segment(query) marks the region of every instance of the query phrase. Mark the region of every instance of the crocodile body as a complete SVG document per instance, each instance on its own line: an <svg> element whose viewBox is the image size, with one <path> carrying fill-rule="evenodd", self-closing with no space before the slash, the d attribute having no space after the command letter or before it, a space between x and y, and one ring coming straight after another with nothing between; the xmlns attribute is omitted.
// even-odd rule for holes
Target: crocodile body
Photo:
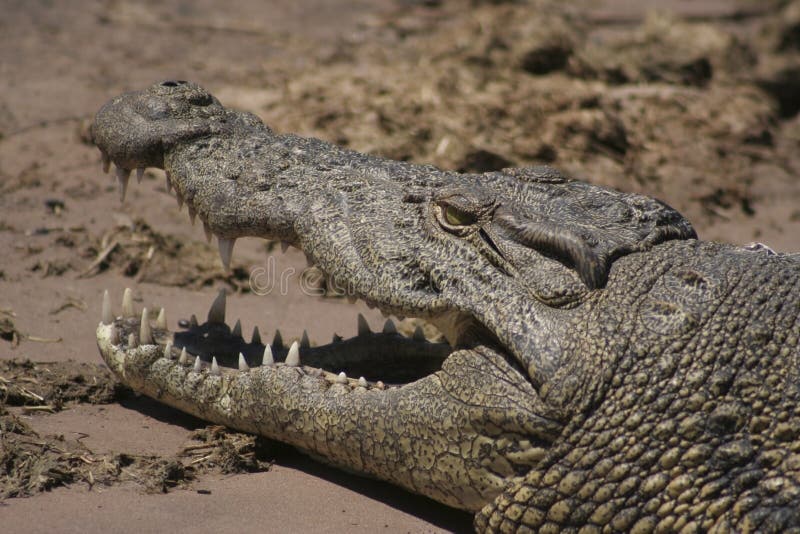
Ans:
<svg viewBox="0 0 800 534"><path fill-rule="evenodd" d="M98 111L91 132L106 164L114 162L123 193L132 169L164 168L169 186L218 240L223 263L227 265L236 238L251 235L284 242L302 249L332 286L389 314L425 318L439 327L448 343L433 343L397 334L390 320L379 334L362 325L358 337L323 346L264 344L257 333L249 343L224 322L224 293L215 300L206 323L170 333L162 316L152 325L146 310L138 317L126 295L121 316L114 316L107 296L96 338L104 359L121 380L138 391L204 419L287 442L331 464L391 482L454 507L474 511L477 531L601 532L800 531L800 261L794 256L698 241L690 224L674 210L655 200L572 181L550 168L512 169L479 175L460 174L360 154L316 140L274 133L253 115L229 110L199 86L185 82L166 82L115 98Z"/></svg>

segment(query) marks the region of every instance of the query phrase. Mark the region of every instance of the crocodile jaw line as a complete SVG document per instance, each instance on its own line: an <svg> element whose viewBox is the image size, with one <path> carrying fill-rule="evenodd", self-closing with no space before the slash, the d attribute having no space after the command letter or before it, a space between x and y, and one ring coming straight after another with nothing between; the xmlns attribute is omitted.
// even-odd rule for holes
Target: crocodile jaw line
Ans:
<svg viewBox="0 0 800 534"><path fill-rule="evenodd" d="M300 372L330 384L347 384L352 387L383 390L391 384L396 387L431 373L438 369L451 350L446 343L433 343L426 340L420 327L408 338L399 334L392 319L387 319L381 332L372 332L365 318L358 314L358 336L345 340L335 337L332 343L312 348L304 330L301 341L293 341L288 347L284 345L281 334L277 330L272 343L262 343L260 331L255 327L250 343L243 339L239 320L232 328L225 323L226 295L222 289L210 307L207 323L198 324L193 316L187 329L171 332L167 327L166 312L162 307L154 326L146 308L139 314L133 310L131 289L125 289L122 300L122 315L114 315L108 291L104 292L102 318L97 331L98 344L105 361L121 376L127 376L125 370L131 357L135 361L152 359L154 355L176 366L190 368L196 373L208 372L212 375L235 375L239 373L270 372L283 367L293 367ZM371 353L380 353L384 346L400 352L408 361L408 368L403 361L383 361L380 368L372 363ZM364 374L354 375L351 370L361 370ZM421 364L417 371L413 364Z"/></svg>

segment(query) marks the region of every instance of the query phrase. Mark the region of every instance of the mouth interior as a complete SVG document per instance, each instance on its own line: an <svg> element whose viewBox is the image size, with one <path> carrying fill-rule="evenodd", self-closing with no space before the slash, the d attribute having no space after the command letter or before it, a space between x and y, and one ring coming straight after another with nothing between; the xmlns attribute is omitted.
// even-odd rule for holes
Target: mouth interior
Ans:
<svg viewBox="0 0 800 534"><path fill-rule="evenodd" d="M218 368L222 372L265 366L286 365L298 367L310 374L323 375L329 373L336 375L363 379L370 385L404 385L438 371L452 350L448 343L427 341L419 327L410 338L400 334L391 319L387 320L382 331L372 332L363 316L358 317L359 332L357 336L346 340L335 336L331 343L312 347L304 333L302 340L287 345L278 330L270 343L262 340L257 328L248 342L244 339L238 322L232 327L225 323L225 291L221 290L211 306L206 323L199 323L194 315L187 321L180 321L181 330L174 332L167 331L166 322L161 313L154 328L149 319L139 318L132 310L130 293L127 289L123 299L123 316L111 320L104 311L103 323L110 320L114 324L119 343L131 349L148 341L165 347L165 356L196 368L207 369ZM142 326L142 319L147 323L147 332Z"/></svg>

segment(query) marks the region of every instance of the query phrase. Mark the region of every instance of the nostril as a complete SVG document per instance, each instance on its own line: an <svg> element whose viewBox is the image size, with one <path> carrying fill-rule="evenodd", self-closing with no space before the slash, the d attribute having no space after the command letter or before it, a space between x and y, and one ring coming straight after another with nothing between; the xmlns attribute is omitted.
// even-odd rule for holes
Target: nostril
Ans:
<svg viewBox="0 0 800 534"><path fill-rule="evenodd" d="M180 85L185 85L187 82L183 80L179 80L175 81L169 80L170 81L165 81L161 83L161 86L168 87L176 87Z"/></svg>

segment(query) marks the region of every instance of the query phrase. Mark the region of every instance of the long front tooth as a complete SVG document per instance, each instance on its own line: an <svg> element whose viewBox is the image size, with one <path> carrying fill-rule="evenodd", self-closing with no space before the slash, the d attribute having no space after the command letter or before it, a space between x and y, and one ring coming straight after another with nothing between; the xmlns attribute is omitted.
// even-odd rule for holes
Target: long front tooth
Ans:
<svg viewBox="0 0 800 534"><path fill-rule="evenodd" d="M259 330L257 326L255 326L253 330L252 336L251 339L251 344L260 344L262 343L260 334Z"/></svg>
<svg viewBox="0 0 800 534"><path fill-rule="evenodd" d="M393 319L387 319L384 325L383 329L383 333L386 334L398 334L396 326L392 320Z"/></svg>
<svg viewBox="0 0 800 534"><path fill-rule="evenodd" d="M130 333L128 337L128 349L132 349L137 347L139 345L137 345L135 337L133 333Z"/></svg>
<svg viewBox="0 0 800 534"><path fill-rule="evenodd" d="M262 366L270 366L274 365L274 359L273 355L272 350L268 343L265 347L262 360Z"/></svg>
<svg viewBox="0 0 800 534"><path fill-rule="evenodd" d="M134 317L135 313L133 309L132 292L130 288L126 288L123 293L122 304L122 311L123 317Z"/></svg>
<svg viewBox="0 0 800 534"><path fill-rule="evenodd" d="M221 371L220 370L217 362L216 357L212 357L212 361L211 365L210 374L213 375L217 376L221 375Z"/></svg>
<svg viewBox="0 0 800 534"><path fill-rule="evenodd" d="M237 320L231 332L231 335L235 337L242 337L242 329L240 320L237 319Z"/></svg>
<svg viewBox="0 0 800 534"><path fill-rule="evenodd" d="M110 159L109 157L104 151L100 150L101 153L102 169L104 173L108 173L110 168Z"/></svg>
<svg viewBox="0 0 800 534"><path fill-rule="evenodd" d="M196 358L193 367L193 372L198 373L202 370L202 362L199 356L196 356Z"/></svg>
<svg viewBox="0 0 800 534"><path fill-rule="evenodd" d="M220 289L218 294L211 306L208 314L207 321L210 323L225 323L226 299L226 294L224 289Z"/></svg>
<svg viewBox="0 0 800 534"><path fill-rule="evenodd" d="M240 352L239 354L238 367L240 371L248 371L249 367L243 354Z"/></svg>
<svg viewBox="0 0 800 534"><path fill-rule="evenodd" d="M358 380L358 386L364 388L365 388L368 386L368 382L366 381L365 377L361 376Z"/></svg>
<svg viewBox="0 0 800 534"><path fill-rule="evenodd" d="M145 167L138 167L136 170L137 183L141 183L141 181L145 171Z"/></svg>
<svg viewBox="0 0 800 534"><path fill-rule="evenodd" d="M189 363L189 359L188 354L185 347L181 348L181 352L178 360L180 364L185 365Z"/></svg>
<svg viewBox="0 0 800 534"><path fill-rule="evenodd" d="M120 200L122 203L125 199L126 194L130 176L130 170L117 166L116 169L116 175L119 187L120 195Z"/></svg>
<svg viewBox="0 0 800 534"><path fill-rule="evenodd" d="M157 323L156 327L163 330L167 330L167 325L165 308L162 307L159 312L156 322Z"/></svg>
<svg viewBox="0 0 800 534"><path fill-rule="evenodd" d="M301 339L300 344L300 348L305 349L309 349L310 347L310 341L306 330L304 330Z"/></svg>
<svg viewBox="0 0 800 534"><path fill-rule="evenodd" d="M230 270L230 264L232 255L232 251L235 243L235 239L230 239L218 237L218 244L219 252L223 267L226 272Z"/></svg>
<svg viewBox="0 0 800 534"><path fill-rule="evenodd" d="M164 351L164 358L168 359L172 359L172 351L173 345L172 341L167 341Z"/></svg>
<svg viewBox="0 0 800 534"><path fill-rule="evenodd" d="M113 318L111 308L110 296L108 290L105 290L103 295L102 308L101 319L103 324L108 325L113 322Z"/></svg>
<svg viewBox="0 0 800 534"><path fill-rule="evenodd" d="M349 381L348 380L346 373L343 371L337 375L336 379L336 383L345 384Z"/></svg>
<svg viewBox="0 0 800 534"><path fill-rule="evenodd" d="M285 363L287 366L291 366L295 367L300 365L300 356L298 343L295 340L292 344L289 350Z"/></svg>
<svg viewBox="0 0 800 534"><path fill-rule="evenodd" d="M357 321L358 325L358 336L366 336L371 334L371 331L369 325L366 320L364 316L359 312Z"/></svg>
<svg viewBox="0 0 800 534"><path fill-rule="evenodd" d="M142 345L149 344L153 344L153 339L151 330L149 322L148 312L146 306L142 311L141 319L140 324L140 334L139 338Z"/></svg>

